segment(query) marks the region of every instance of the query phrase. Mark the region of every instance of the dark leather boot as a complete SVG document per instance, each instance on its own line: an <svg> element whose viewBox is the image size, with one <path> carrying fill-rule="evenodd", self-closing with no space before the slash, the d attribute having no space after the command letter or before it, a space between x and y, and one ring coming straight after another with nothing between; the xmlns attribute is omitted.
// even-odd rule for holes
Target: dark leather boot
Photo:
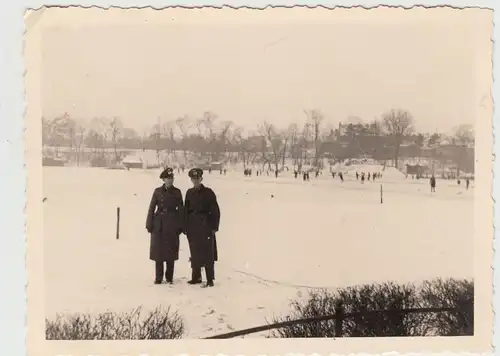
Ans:
<svg viewBox="0 0 500 356"><path fill-rule="evenodd" d="M202 267L193 267L192 270L192 276L191 280L186 283L190 284L200 284L202 283L201 268Z"/></svg>
<svg viewBox="0 0 500 356"><path fill-rule="evenodd" d="M213 287L214 285L214 264L209 264L205 266L205 270L206 274L207 282L204 286L205 287Z"/></svg>
<svg viewBox="0 0 500 356"><path fill-rule="evenodd" d="M154 284L161 284L163 279L164 269L164 265L163 261L155 261L155 277Z"/></svg>
<svg viewBox="0 0 500 356"><path fill-rule="evenodd" d="M165 278L168 284L173 284L173 277L174 273L175 261L167 261L166 263L166 267Z"/></svg>

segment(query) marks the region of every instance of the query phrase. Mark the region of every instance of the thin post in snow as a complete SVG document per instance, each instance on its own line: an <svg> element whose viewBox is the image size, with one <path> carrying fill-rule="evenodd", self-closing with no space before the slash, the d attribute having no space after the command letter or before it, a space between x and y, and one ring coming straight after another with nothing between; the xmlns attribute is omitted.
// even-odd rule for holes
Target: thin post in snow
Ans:
<svg viewBox="0 0 500 356"><path fill-rule="evenodd" d="M117 214L116 229L116 237L117 241L119 239L120 231L120 207L117 207L117 211L116 209Z"/></svg>
<svg viewBox="0 0 500 356"><path fill-rule="evenodd" d="M384 185L380 184L380 203L383 204L383 186Z"/></svg>

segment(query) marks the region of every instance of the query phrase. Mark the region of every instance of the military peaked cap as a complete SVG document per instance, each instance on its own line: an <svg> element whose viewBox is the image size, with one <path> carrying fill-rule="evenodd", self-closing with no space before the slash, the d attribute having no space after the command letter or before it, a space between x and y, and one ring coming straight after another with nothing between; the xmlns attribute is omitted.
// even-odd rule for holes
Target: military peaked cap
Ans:
<svg viewBox="0 0 500 356"><path fill-rule="evenodd" d="M162 173L160 175L160 179L171 178L175 177L174 176L174 172L172 168L169 167L162 171Z"/></svg>
<svg viewBox="0 0 500 356"><path fill-rule="evenodd" d="M203 170L199 168L193 168L188 172L188 176L191 178L201 178L203 175Z"/></svg>

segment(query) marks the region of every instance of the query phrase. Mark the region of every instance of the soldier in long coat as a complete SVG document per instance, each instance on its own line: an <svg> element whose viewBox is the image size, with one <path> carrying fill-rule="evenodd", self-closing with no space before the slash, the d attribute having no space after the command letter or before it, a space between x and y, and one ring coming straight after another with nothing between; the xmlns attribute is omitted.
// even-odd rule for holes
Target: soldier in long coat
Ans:
<svg viewBox="0 0 500 356"><path fill-rule="evenodd" d="M164 180L164 184L154 190L149 207L146 222L146 229L151 234L150 247L150 259L155 261L155 284L161 284L163 279L164 266L166 262L165 280L172 285L174 272L175 262L179 256L179 236L183 229L184 219L184 209L181 191L173 185L174 177L174 173L172 168L166 168L160 175L160 179Z"/></svg>
<svg viewBox="0 0 500 356"><path fill-rule="evenodd" d="M207 282L203 287L210 287L214 286L214 262L218 260L216 237L215 235L219 228L220 216L220 211L216 196L213 190L203 185L202 182L203 171L197 168L193 168L188 172L194 187L187 190L185 198L185 231L189 244L191 256L192 277L188 284L202 284L201 267L205 268Z"/></svg>

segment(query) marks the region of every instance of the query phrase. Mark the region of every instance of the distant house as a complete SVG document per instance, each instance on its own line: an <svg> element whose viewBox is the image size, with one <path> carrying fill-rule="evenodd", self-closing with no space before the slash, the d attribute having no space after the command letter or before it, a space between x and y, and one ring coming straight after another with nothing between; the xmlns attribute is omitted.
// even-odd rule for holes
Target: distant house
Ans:
<svg viewBox="0 0 500 356"><path fill-rule="evenodd" d="M415 175L419 176L423 175L428 172L428 167L424 165L416 164L414 165L406 164L406 173L410 175Z"/></svg>
<svg viewBox="0 0 500 356"><path fill-rule="evenodd" d="M132 168L144 168L144 164L143 160L139 157L133 154L125 157L122 161L123 166L124 166L129 169Z"/></svg>

